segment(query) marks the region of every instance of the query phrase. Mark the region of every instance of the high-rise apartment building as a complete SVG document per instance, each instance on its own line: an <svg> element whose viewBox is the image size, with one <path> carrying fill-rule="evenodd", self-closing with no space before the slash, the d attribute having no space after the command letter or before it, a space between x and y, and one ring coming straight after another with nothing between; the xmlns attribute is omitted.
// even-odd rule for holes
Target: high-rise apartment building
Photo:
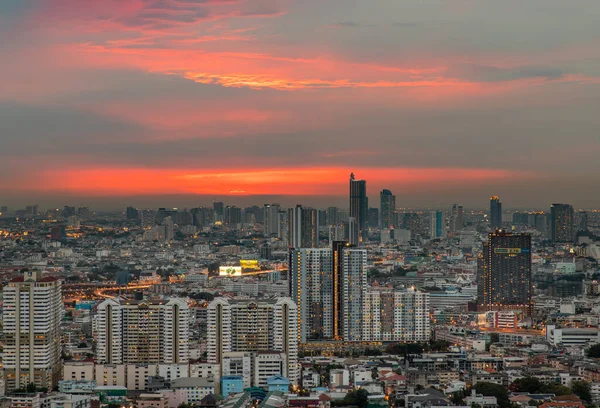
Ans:
<svg viewBox="0 0 600 408"><path fill-rule="evenodd" d="M289 236L288 243L291 248L315 248L319 246L319 211L312 208L305 208L300 205L298 205L294 208L289 209L289 214L288 218L289 222Z"/></svg>
<svg viewBox="0 0 600 408"><path fill-rule="evenodd" d="M428 342L431 335L429 313L429 294L413 289L409 289L402 291L386 288L374 287L365 293L363 316L363 328L362 341Z"/></svg>
<svg viewBox="0 0 600 408"><path fill-rule="evenodd" d="M550 213L551 225L551 240L556 243L570 243L574 242L575 235L574 226L574 210L572 206L568 204L552 204Z"/></svg>
<svg viewBox="0 0 600 408"><path fill-rule="evenodd" d="M502 228L502 204L500 201L498 196L492 196L490 199L490 226L492 231Z"/></svg>
<svg viewBox="0 0 600 408"><path fill-rule="evenodd" d="M354 219L358 233L358 237L355 234L350 235L350 244L357 245L368 240L368 226L367 222L368 216L368 200L366 190L366 180L357 180L352 172L350 176L350 199L349 206L350 212L349 216ZM354 242L357 238L359 241Z"/></svg>
<svg viewBox="0 0 600 408"><path fill-rule="evenodd" d="M130 206L129 205L126 209L126 219L129 220L138 220L139 218L139 212L137 208Z"/></svg>
<svg viewBox="0 0 600 408"><path fill-rule="evenodd" d="M273 351L286 354L287 362L284 373L294 385L299 379L298 357L298 316L296 304L289 298L267 299L227 299L219 296L208 305L208 323L207 327L208 335L207 353L209 362L222 365L227 353L236 352L244 352L255 353Z"/></svg>
<svg viewBox="0 0 600 408"><path fill-rule="evenodd" d="M380 229L388 229L395 226L395 220L396 198L390 190L385 189L380 192Z"/></svg>
<svg viewBox="0 0 600 408"><path fill-rule="evenodd" d="M224 203L222 202L213 202L213 208L214 222L223 222L224 218Z"/></svg>
<svg viewBox="0 0 600 408"><path fill-rule="evenodd" d="M280 230L279 225L280 219L279 221L280 205L278 204L265 204L263 208L264 216L264 235L267 237L278 236Z"/></svg>
<svg viewBox="0 0 600 408"><path fill-rule="evenodd" d="M10 391L24 387L30 383L51 389L58 384L61 371L61 335L59 327L64 312L62 300L61 283L58 279L48 276L43 276L41 271L27 271L22 276L11 280L3 290L3 355L4 375L6 390Z"/></svg>
<svg viewBox="0 0 600 408"><path fill-rule="evenodd" d="M444 225L444 215L443 211L437 210L439 211L430 211L430 225L429 230L431 239L437 239L443 237Z"/></svg>
<svg viewBox="0 0 600 408"><path fill-rule="evenodd" d="M367 250L348 247L342 250L342 280L341 284L342 288L342 316L343 314L342 329L343 337L345 341L360 341L362 333L362 325L364 296L367 290Z"/></svg>
<svg viewBox="0 0 600 408"><path fill-rule="evenodd" d="M102 364L159 363L167 364L172 363L189 363L189 306L183 299L175 298L164 300L138 300L119 298L111 298L99 303L94 323L94 333L96 340L97 361Z"/></svg>
<svg viewBox="0 0 600 408"><path fill-rule="evenodd" d="M333 337L333 306L332 251L327 248L305 248L291 250L289 263L290 267L290 294L297 306L300 336L300 341L304 343L309 340L328 338Z"/></svg>
<svg viewBox="0 0 600 408"><path fill-rule="evenodd" d="M141 220L141 224L142 228L146 229L154 227L156 223L156 212L153 210L143 210L142 209L140 218Z"/></svg>
<svg viewBox="0 0 600 408"><path fill-rule="evenodd" d="M477 270L478 294L478 301L480 308L487 311L502 310L522 310L530 314L532 310L532 279L531 256L531 236L527 234L513 234L499 230L488 234L488 240L484 245L483 252L478 259Z"/></svg>
<svg viewBox="0 0 600 408"><path fill-rule="evenodd" d="M582 232L588 231L588 213L585 211L579 211L579 216L578 231L584 231Z"/></svg>
<svg viewBox="0 0 600 408"><path fill-rule="evenodd" d="M450 232L455 233L463 230L464 226L464 207L457 204L454 204L451 209L450 218L449 222Z"/></svg>

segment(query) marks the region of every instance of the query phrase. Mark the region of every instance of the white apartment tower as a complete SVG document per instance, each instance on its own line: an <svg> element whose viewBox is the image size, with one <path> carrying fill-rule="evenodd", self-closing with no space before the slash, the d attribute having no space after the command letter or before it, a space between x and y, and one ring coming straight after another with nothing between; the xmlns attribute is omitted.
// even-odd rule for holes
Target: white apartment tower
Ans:
<svg viewBox="0 0 600 408"><path fill-rule="evenodd" d="M365 295L363 318L363 341L424 342L430 340L429 294L411 288L403 291L386 288L373 287Z"/></svg>
<svg viewBox="0 0 600 408"><path fill-rule="evenodd" d="M367 291L367 249L347 248L342 251L342 281L341 279L342 290L343 337L345 341L362 341L363 313L363 309L364 297Z"/></svg>
<svg viewBox="0 0 600 408"><path fill-rule="evenodd" d="M158 301L154 300L135 300L120 298L113 298L106 300L99 304L95 321L95 334L97 345L97 361L102 364L123 364L146 363L156 364L189 363L189 307L183 299L173 298Z"/></svg>
<svg viewBox="0 0 600 408"><path fill-rule="evenodd" d="M291 249L290 254L290 294L298 308L299 339L301 343L316 339L329 338L333 337L333 262L331 249L305 248L301 249Z"/></svg>
<svg viewBox="0 0 600 408"><path fill-rule="evenodd" d="M299 375L298 364L298 320L296 304L289 298L258 300L217 298L208 305L208 338L207 353L209 362L223 365L224 359L229 357L231 352L246 352L256 354L262 352L275 351L286 354L287 362L283 375L289 378L292 383L297 383Z"/></svg>
<svg viewBox="0 0 600 408"><path fill-rule="evenodd" d="M11 281L3 290L3 302L4 306L3 315L3 361L6 390L10 391L24 387L30 383L51 389L58 384L61 368L60 360L61 354L61 337L59 326L64 312L62 300L61 283L58 279L48 276L43 276L41 271L29 271Z"/></svg>

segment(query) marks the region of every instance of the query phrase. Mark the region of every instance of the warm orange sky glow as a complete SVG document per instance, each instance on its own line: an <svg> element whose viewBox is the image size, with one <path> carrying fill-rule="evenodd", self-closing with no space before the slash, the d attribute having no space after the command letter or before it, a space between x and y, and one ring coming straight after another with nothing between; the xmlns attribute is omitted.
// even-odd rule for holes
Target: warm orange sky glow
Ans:
<svg viewBox="0 0 600 408"><path fill-rule="evenodd" d="M345 196L350 170L368 180L371 199L383 188L406 192L402 198L412 205L461 203L479 205L492 193L518 205L547 205L549 200L563 201L562 193L577 203L595 205L600 198L588 187L600 183L597 160L600 92L599 1L582 0L586 7L577 8L562 0L507 0L499 2L416 0L116 0L0 1L0 163L0 187L7 200L18 203L37 194L59 200L61 194L78 199L172 194L209 195Z"/></svg>

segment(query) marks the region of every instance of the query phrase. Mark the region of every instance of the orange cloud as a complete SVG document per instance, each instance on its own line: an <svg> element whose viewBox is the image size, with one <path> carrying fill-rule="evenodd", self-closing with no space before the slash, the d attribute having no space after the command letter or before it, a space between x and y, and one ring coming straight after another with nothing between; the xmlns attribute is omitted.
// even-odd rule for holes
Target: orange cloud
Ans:
<svg viewBox="0 0 600 408"><path fill-rule="evenodd" d="M96 168L49 171L38 176L39 184L31 183L30 188L34 190L62 191L93 196L114 196L158 194L239 195L321 195L344 194L347 189L346 181L351 169L336 167L314 168L262 169L213 170L197 169ZM535 177L535 174L491 169L441 168L359 168L354 170L358 176L368 180L369 185L400 184L404 187L417 188L425 183L430 187L460 185L500 180L512 177ZM227 161L227 156L223 155L223 160Z"/></svg>

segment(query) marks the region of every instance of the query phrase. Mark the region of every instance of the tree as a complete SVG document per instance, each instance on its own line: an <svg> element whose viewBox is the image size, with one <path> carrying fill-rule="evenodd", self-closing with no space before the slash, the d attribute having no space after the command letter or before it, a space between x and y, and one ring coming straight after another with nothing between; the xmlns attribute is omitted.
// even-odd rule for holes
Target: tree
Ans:
<svg viewBox="0 0 600 408"><path fill-rule="evenodd" d="M569 395L573 393L571 389L570 388L557 383L552 383L554 384L546 384L540 389L540 393L544 393L553 394L557 396Z"/></svg>
<svg viewBox="0 0 600 408"><path fill-rule="evenodd" d="M365 408L368 403L368 392L364 389L358 389L347 393L342 402L347 405L354 405L360 408Z"/></svg>
<svg viewBox="0 0 600 408"><path fill-rule="evenodd" d="M600 344L594 344L596 345L592 345L587 351L587 356L593 358L600 358Z"/></svg>
<svg viewBox="0 0 600 408"><path fill-rule="evenodd" d="M537 393L542 389L543 383L536 378L532 377L525 377L523 378L519 378L514 381L510 386L510 390L514 392Z"/></svg>
<svg viewBox="0 0 600 408"><path fill-rule="evenodd" d="M572 392L586 402L588 403L592 402L591 387L590 383L582 380L583 381L572 381L570 385Z"/></svg>
<svg viewBox="0 0 600 408"><path fill-rule="evenodd" d="M504 387L500 385L492 383L484 382L478 382L474 388L478 394L482 394L484 396L491 396L496 397L497 401L500 408L509 408L511 404L509 400L509 391Z"/></svg>

